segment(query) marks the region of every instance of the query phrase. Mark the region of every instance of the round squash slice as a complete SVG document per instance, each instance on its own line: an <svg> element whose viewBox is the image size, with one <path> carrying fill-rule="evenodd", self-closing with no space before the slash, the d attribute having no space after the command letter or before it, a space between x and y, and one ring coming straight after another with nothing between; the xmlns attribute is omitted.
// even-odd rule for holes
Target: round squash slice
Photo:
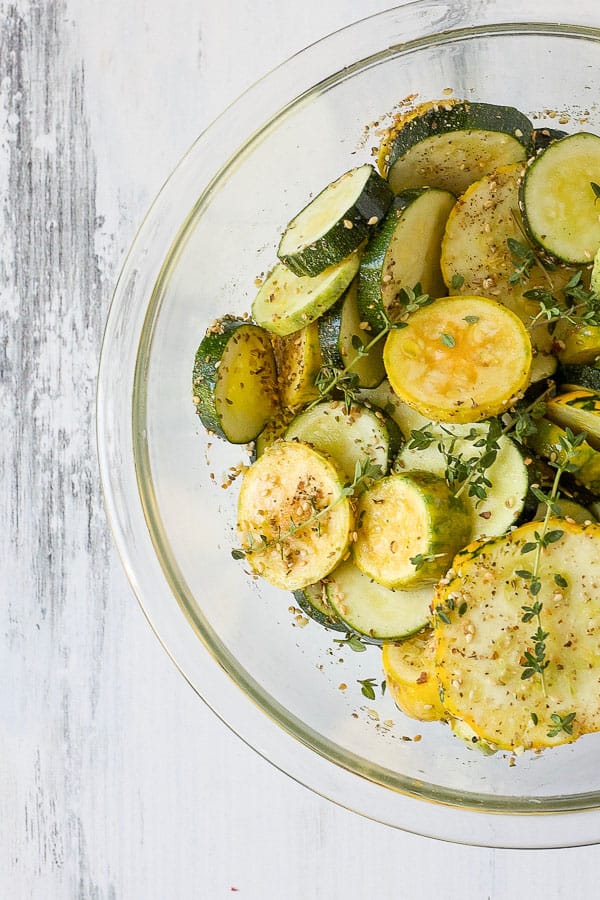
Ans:
<svg viewBox="0 0 600 900"><path fill-rule="evenodd" d="M447 713L464 721L480 737L501 748L511 750L542 748L572 741L582 734L600 730L600 595L600 526L596 524L579 525L571 520L551 517L545 534L553 537L542 552L539 567L540 591L532 597L526 573L534 567L536 531L540 530L539 522L525 524L508 535L469 546L454 559L454 576L438 586L434 600L436 655L436 673L443 692L443 702ZM543 679L530 664L530 656L535 658L538 626L543 632ZM541 604L539 623L534 610L535 602Z"/></svg>
<svg viewBox="0 0 600 900"><path fill-rule="evenodd" d="M316 582L328 575L338 564L347 551L353 520L351 504L343 489L344 479L333 460L303 443L276 441L245 471L238 501L238 531L241 537L243 553L251 569L275 586L289 590L295 590Z"/></svg>
<svg viewBox="0 0 600 900"><path fill-rule="evenodd" d="M410 717L423 721L431 721L444 719L446 715L440 699L434 661L434 645L431 630L427 629L403 641L384 645L382 652L382 663L386 678L387 688L400 710Z"/></svg>
<svg viewBox="0 0 600 900"><path fill-rule="evenodd" d="M497 302L483 297L471 296L440 299L412 314L405 327L392 330L386 339L384 361L390 384L397 396L425 416L436 421L461 423L479 421L502 412L511 406L528 384L532 360L531 342L523 324L516 315Z"/></svg>

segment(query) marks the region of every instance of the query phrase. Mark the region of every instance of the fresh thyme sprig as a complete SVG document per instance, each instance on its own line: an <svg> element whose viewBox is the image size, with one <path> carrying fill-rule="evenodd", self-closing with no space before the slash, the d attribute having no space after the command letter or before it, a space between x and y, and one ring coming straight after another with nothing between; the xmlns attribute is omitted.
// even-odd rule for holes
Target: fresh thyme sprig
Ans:
<svg viewBox="0 0 600 900"><path fill-rule="evenodd" d="M468 488L468 496L476 497L478 502L485 500L491 483L486 474L496 460L500 448L499 437L510 434L522 444L524 439L536 431L535 421L545 414L545 399L554 390L552 385L524 409L515 411L504 423L498 418L491 419L485 434L473 427L466 435L458 436L440 424L438 431L434 433L428 425L413 430L407 445L408 449L425 450L435 442L445 461L445 477L448 485L459 497ZM480 452L471 456L455 452L458 440L470 442Z"/></svg>
<svg viewBox="0 0 600 900"><path fill-rule="evenodd" d="M361 693L368 699L375 700L375 689L377 685L377 682L375 678L368 678L366 679L357 679L357 683L361 685ZM379 684L382 696L385 694L386 686L386 681L384 680Z"/></svg>
<svg viewBox="0 0 600 900"><path fill-rule="evenodd" d="M346 646L355 652L365 652L367 648L365 644L357 634L348 633L345 638L334 639L334 643L338 644L341 646Z"/></svg>
<svg viewBox="0 0 600 900"><path fill-rule="evenodd" d="M573 724L576 717L576 712L571 712L563 716L556 713L550 715L550 717L552 724L547 733L547 737L557 737L562 731L569 735L573 735Z"/></svg>
<svg viewBox="0 0 600 900"><path fill-rule="evenodd" d="M247 535L249 547L241 548L234 548L231 552L233 559L241 559L246 557L248 553L256 553L263 552L274 547L283 547L283 542L301 529L319 527L320 521L346 498L352 496L363 488L370 482L379 478L384 474L380 466L373 463L371 459L367 458L356 462L355 471L352 481L343 486L339 494L333 502L315 511L307 520L295 523L292 519L288 528L278 534L276 538L269 541L265 535L260 535L260 541L256 540L251 533Z"/></svg>
<svg viewBox="0 0 600 900"><path fill-rule="evenodd" d="M526 582L528 591L532 598L532 604L522 606L522 622L527 623L535 619L537 623L537 630L530 637L532 648L525 651L521 663L523 670L520 677L525 680L539 674L543 695L547 696L545 672L549 664L546 654L546 641L549 635L544 629L542 619L543 603L537 599L542 587L542 581L540 572L542 553L545 548L561 539L564 533L561 529L549 529L550 515L560 513L558 505L560 480L564 473L575 471L577 467L574 462L577 451L585 439L585 433L576 435L567 427L564 434L560 438L561 452L556 460L549 462L556 469L550 493L546 494L533 485L532 490L535 497L546 506L545 515L540 528L534 532L534 540L524 543L521 549L521 555L534 554L532 569L519 569L514 573ZM558 585L564 584L564 577L555 574L554 579Z"/></svg>
<svg viewBox="0 0 600 900"><path fill-rule="evenodd" d="M525 298L539 303L540 308L529 324L530 330L541 321L549 324L562 320L574 326L583 325L600 326L600 298L594 291L586 289L582 282L584 272L579 268L571 277L563 289L567 304L562 303L548 290L541 288L536 288L524 293Z"/></svg>
<svg viewBox="0 0 600 900"><path fill-rule="evenodd" d="M352 370L360 360L367 356L373 347L385 337L391 330L404 328L408 324L407 320L410 314L432 303L434 298L423 292L419 283L412 288L402 288L398 294L398 306L393 307L400 315L392 317L383 308L379 311L384 322L383 328L365 344L357 333L353 337L351 343L354 355L344 367L326 365L321 367L315 379L315 384L320 396L306 408L311 409L336 390L342 393L347 411L355 400L360 386L357 373Z"/></svg>
<svg viewBox="0 0 600 900"><path fill-rule="evenodd" d="M536 255L531 247L513 238L507 238L506 242L514 265L514 269L508 280L511 285L525 285L529 278L531 269L537 265L537 260Z"/></svg>

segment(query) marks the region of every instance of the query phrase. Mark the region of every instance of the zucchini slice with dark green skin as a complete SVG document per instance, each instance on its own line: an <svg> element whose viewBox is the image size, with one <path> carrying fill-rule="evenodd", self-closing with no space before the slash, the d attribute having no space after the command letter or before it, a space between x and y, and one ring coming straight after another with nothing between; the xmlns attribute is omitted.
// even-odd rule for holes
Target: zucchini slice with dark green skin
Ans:
<svg viewBox="0 0 600 900"><path fill-rule="evenodd" d="M384 329L386 316L393 319L402 314L402 289L412 289L419 284L422 291L434 298L447 294L440 268L441 245L447 220L455 202L455 196L447 191L436 189L405 190L395 198L391 210L372 236L362 256L358 284L358 307L361 318L370 326L372 336Z"/></svg>
<svg viewBox="0 0 600 900"><path fill-rule="evenodd" d="M562 518L568 518L579 524L583 524L597 521L595 516L588 508L577 502L566 498L560 497L554 504L555 515ZM547 512L547 504L540 502L532 519L538 521L543 521Z"/></svg>
<svg viewBox="0 0 600 900"><path fill-rule="evenodd" d="M558 371L556 380L559 386L562 391L567 391L580 389L600 392L600 368L590 365L572 365L561 365Z"/></svg>
<svg viewBox="0 0 600 900"><path fill-rule="evenodd" d="M325 582L319 582L293 592L294 599L299 608L310 618L322 626L331 630L347 632L347 625L340 621L335 611L327 599L327 591Z"/></svg>
<svg viewBox="0 0 600 900"><path fill-rule="evenodd" d="M600 136L587 132L579 132L552 143L530 163L527 169L521 186L520 203L524 224L532 240L553 257L566 263L591 264L600 244L600 225L595 187L600 183Z"/></svg>
<svg viewBox="0 0 600 900"><path fill-rule="evenodd" d="M388 181L395 192L410 188L426 186L448 190L458 196L474 181L500 166L526 159L526 149L530 142L533 128L529 119L515 108L475 102L449 102L430 105L420 114L408 119L393 136L386 147L386 164Z"/></svg>
<svg viewBox="0 0 600 900"><path fill-rule="evenodd" d="M318 319L319 338L322 354L326 364L338 368L347 368L357 376L359 386L365 388L373 388L379 385L385 377L385 369L383 363L383 341L374 344L364 356L357 351L357 340L364 346L368 344L373 336L366 322L361 319L357 302L358 280L354 279L347 291L337 304Z"/></svg>
<svg viewBox="0 0 600 900"><path fill-rule="evenodd" d="M537 128L532 132L529 150L529 155L534 156L547 148L550 144L567 136L568 132L558 129L544 127Z"/></svg>
<svg viewBox="0 0 600 900"><path fill-rule="evenodd" d="M433 591L431 587L408 590L391 589L377 583L348 560L342 563L326 580L328 600L341 620L346 623L349 629L377 642L400 640L421 631L430 621L430 605Z"/></svg>
<svg viewBox="0 0 600 900"><path fill-rule="evenodd" d="M388 588L410 589L423 586L436 580L449 568L454 554L468 542L471 529L471 515L464 498L453 495L444 479L425 471L413 471L400 474L393 474L377 481L364 491L358 500L356 538L352 547L355 565L366 575Z"/></svg>
<svg viewBox="0 0 600 900"><path fill-rule="evenodd" d="M497 536L506 532L510 527L518 522L525 508L531 482L535 480L531 466L526 464L520 448L505 434L498 438L498 451L495 461L483 472L490 483L484 500L469 495L467 487L463 492L466 502L470 508L472 525L468 540ZM447 465L445 453L449 452L467 462L481 458L486 446L478 447L477 443L485 439L489 426L486 422L471 426L441 426L431 423L426 430L435 437L434 442L422 449L410 446L410 440L394 462L394 472L409 472L413 470L426 470L440 477L445 477Z"/></svg>
<svg viewBox="0 0 600 900"><path fill-rule="evenodd" d="M193 400L199 417L207 429L235 444L247 443L255 439L265 426L276 414L279 408L276 367L269 335L261 328L243 319L225 316L210 326L196 353L193 374Z"/></svg>
<svg viewBox="0 0 600 900"><path fill-rule="evenodd" d="M309 444L318 450L326 453L336 461L344 473L348 482L353 482L357 463L362 464L368 457L374 465L379 466L383 475L388 469L390 454L390 438L382 415L360 404L353 404L348 411L343 401L325 401L303 411L290 423L285 432L285 441L298 440Z"/></svg>
<svg viewBox="0 0 600 900"><path fill-rule="evenodd" d="M340 262L365 240L371 227L383 218L392 199L392 192L387 184L369 163L347 172L327 187L304 208L288 225L281 239L277 253L280 260L296 275L316 276L325 269Z"/></svg>
<svg viewBox="0 0 600 900"><path fill-rule="evenodd" d="M354 251L340 262L326 269L314 277L298 276L293 273L282 263L277 264L266 278L252 304L252 314L255 321L269 331L284 336L292 333L306 326L315 320L341 297L357 273L360 262L359 251Z"/></svg>

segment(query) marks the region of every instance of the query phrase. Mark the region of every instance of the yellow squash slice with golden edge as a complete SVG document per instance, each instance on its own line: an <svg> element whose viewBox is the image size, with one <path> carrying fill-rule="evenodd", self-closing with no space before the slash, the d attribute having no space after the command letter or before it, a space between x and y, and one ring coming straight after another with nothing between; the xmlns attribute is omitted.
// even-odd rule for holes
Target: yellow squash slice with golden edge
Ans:
<svg viewBox="0 0 600 900"><path fill-rule="evenodd" d="M596 524L579 525L568 519L551 517L545 534L553 537L541 554L538 572L542 586L535 597L529 592L526 574L535 568L535 533L540 530L539 522L525 524L506 536L469 546L454 559L453 576L437 586L435 600L436 671L447 713L464 721L477 735L502 749L514 750L542 748L572 741L584 733L600 731L600 526ZM535 601L541 604L540 619L544 640L544 679L530 666L526 653L535 656L535 634L540 624L532 612Z"/></svg>
<svg viewBox="0 0 600 900"><path fill-rule="evenodd" d="M427 629L401 642L385 644L382 651L382 662L386 680L387 689L402 712L412 718L424 721L444 720L446 714L440 698L435 670L434 647L431 630Z"/></svg>
<svg viewBox="0 0 600 900"><path fill-rule="evenodd" d="M478 421L499 414L512 405L529 383L532 358L531 342L523 323L515 314L493 300L476 296L440 299L410 315L406 327L392 330L385 341L384 362L391 387L402 400L432 420L461 423Z"/></svg>
<svg viewBox="0 0 600 900"><path fill-rule="evenodd" d="M344 479L337 466L330 458L302 443L278 441L265 450L258 460L244 472L238 502L238 530L247 562L254 573L260 575L276 587L291 590L299 589L322 579L336 567L347 551L353 522L353 515L350 501L344 490Z"/></svg>

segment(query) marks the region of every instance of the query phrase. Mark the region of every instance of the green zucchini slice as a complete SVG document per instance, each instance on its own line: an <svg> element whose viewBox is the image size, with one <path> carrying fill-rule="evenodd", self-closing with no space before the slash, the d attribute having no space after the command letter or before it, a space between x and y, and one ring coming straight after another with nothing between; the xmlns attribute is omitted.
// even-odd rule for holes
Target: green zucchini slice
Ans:
<svg viewBox="0 0 600 900"><path fill-rule="evenodd" d="M490 483L484 499L469 495L468 487L464 489L463 494L471 515L471 530L468 540L501 535L518 521L524 510L530 487L530 466L526 465L521 450L507 435L501 435L498 439L498 451L495 461L483 473ZM476 446L484 441L489 428L488 423L481 423L473 426L455 425L441 427L433 423L427 426L427 431L436 438L429 446L421 449L413 446L408 442L398 456L394 464L394 471L401 472L416 470L426 470L439 477L445 477L447 468L446 455L450 453L468 465L473 465L485 453L485 446Z"/></svg>
<svg viewBox="0 0 600 900"><path fill-rule="evenodd" d="M358 568L375 581L389 588L411 588L420 587L434 581L448 569L454 553L468 541L471 529L471 516L463 498L454 496L443 479L426 471L413 471L409 473L390 475L376 482L362 494L358 501L356 539L353 545L353 557Z"/></svg>
<svg viewBox="0 0 600 900"><path fill-rule="evenodd" d="M597 450L600 450L600 394L591 391L579 390L559 395L548 401L546 407L546 417L562 427L569 427L574 433L586 432L586 441Z"/></svg>
<svg viewBox="0 0 600 900"><path fill-rule="evenodd" d="M333 460L303 443L278 441L272 445L244 472L238 502L238 531L246 560L253 572L277 587L289 590L300 589L321 580L333 570L347 553L353 524L352 506L343 489L345 480Z"/></svg>
<svg viewBox="0 0 600 900"><path fill-rule="evenodd" d="M572 325L564 319L557 322L554 332L555 345L559 348L557 355L561 363L571 365L593 365L600 357L600 326L587 324Z"/></svg>
<svg viewBox="0 0 600 900"><path fill-rule="evenodd" d="M578 502L567 498L560 497L555 503L555 514L559 517L564 518L568 518L579 524L583 524L596 521L596 517L593 512ZM536 521L543 521L547 513L547 504L540 502L532 519Z"/></svg>
<svg viewBox="0 0 600 900"><path fill-rule="evenodd" d="M327 598L327 591L325 582L321 581L315 584L309 585L302 589L294 590L293 595L294 599L300 609L310 618L322 626L331 630L347 632L347 625L342 623Z"/></svg>
<svg viewBox="0 0 600 900"><path fill-rule="evenodd" d="M288 335L306 326L314 321L340 298L357 273L360 262L360 255L355 251L338 263L326 269L315 277L297 276L281 263L275 266L262 285L252 304L252 316L257 323L269 331L279 335Z"/></svg>
<svg viewBox="0 0 600 900"><path fill-rule="evenodd" d="M565 452L560 439L566 436L565 430L547 418L537 420L535 433L527 438L528 446L540 456L553 462L561 462L565 457ZM576 450L572 458L572 462L577 468L572 473L573 479L596 496L600 496L600 452L595 449L585 440Z"/></svg>
<svg viewBox="0 0 600 900"><path fill-rule="evenodd" d="M494 755L498 750L497 746L490 742L483 739L466 723L454 717L448 717L449 723L452 733L466 744L469 748L477 751L486 756Z"/></svg>
<svg viewBox="0 0 600 900"><path fill-rule="evenodd" d="M319 318L318 322L320 346L325 363L334 367L347 368L357 376L359 387L373 388L380 384L385 377L385 369L383 363L383 341L374 344L364 356L357 351L357 341L364 347L370 342L373 336L368 329L368 324L361 319L357 302L358 280L355 278L344 295L337 304Z"/></svg>
<svg viewBox="0 0 600 900"><path fill-rule="evenodd" d="M428 104L424 110L405 121L387 143L385 149L387 177L395 193L408 188L427 186L448 190L458 196L475 180L501 166L526 159L526 149L530 141L533 128L528 118L514 108L483 103L449 102Z"/></svg>
<svg viewBox="0 0 600 900"><path fill-rule="evenodd" d="M550 290L557 296L572 275L573 271L562 267L543 268L537 264L530 267L526 275L519 275L518 268L519 260L512 255L511 246L528 250L530 246L521 231L519 215L519 187L524 171L523 164L517 163L499 169L473 183L456 204L449 217L442 246L441 270L451 294L475 294L492 298L511 309L528 327L539 309L539 303L523 295L534 289ZM531 332L532 344L541 352L550 353L553 348L552 336L546 323L540 322Z"/></svg>
<svg viewBox="0 0 600 900"><path fill-rule="evenodd" d="M532 566L527 546L535 541L539 523L526 524L504 536L466 548L453 562L454 576L436 587L434 608L445 613L435 617L436 673L443 690L444 705L448 713L466 722L481 738L508 750L541 748L575 740L580 734L600 730L600 695L597 688L600 675L600 600L596 586L600 581L600 525L581 525L551 516L548 527L557 538L544 549L539 563L540 589L535 599L542 605L541 619L545 636L545 656L549 663L544 674L547 691L543 690L538 674L523 679L525 651L533 652L532 636L537 624L522 613L533 604L527 581L517 573ZM574 714L571 730L553 729L553 716ZM557 574L561 577L560 588L554 578Z"/></svg>
<svg viewBox="0 0 600 900"><path fill-rule="evenodd" d="M558 366L557 358L553 355L540 352L536 352L532 358L532 364L530 376L530 386L533 386L552 377L557 370Z"/></svg>
<svg viewBox="0 0 600 900"><path fill-rule="evenodd" d="M370 164L366 164L344 174L326 188L305 207L288 225L280 242L277 254L282 263L297 275L316 276L329 267L338 263L359 246L366 239L370 227L382 219L392 199L391 189Z"/></svg>
<svg viewBox="0 0 600 900"><path fill-rule="evenodd" d="M274 417L279 408L275 362L268 333L245 320L225 315L210 326L196 353L192 378L193 398L197 413L206 428L233 443L242 444L254 440L268 421Z"/></svg>
<svg viewBox="0 0 600 900"><path fill-rule="evenodd" d="M568 263L591 264L600 245L600 225L597 202L598 198L592 185L600 184L600 137L591 133L581 132L551 143L528 167L522 184L520 197L524 223L532 239L553 257Z"/></svg>
<svg viewBox="0 0 600 900"><path fill-rule="evenodd" d="M290 423L285 432L285 440L290 441L294 440L306 442L317 449L330 455L338 463L348 482L352 482L355 474L356 464L362 464L367 458L384 473L388 470L390 450L390 439L383 415L360 404L354 404L348 410L343 401L324 401L302 412Z"/></svg>
<svg viewBox="0 0 600 900"><path fill-rule="evenodd" d="M326 580L328 601L335 610L340 619L346 623L350 629L373 640L386 641L399 640L421 631L429 622L432 587L410 590L394 590L377 583L363 573L350 561L345 561Z"/></svg>
<svg viewBox="0 0 600 900"><path fill-rule="evenodd" d="M391 209L382 223L375 231L366 247L361 260L358 285L358 306L361 319L370 325L372 335L382 330L386 317L397 318L403 311L401 291L420 285L422 291L435 298L445 295L446 291L440 268L441 243L447 219L455 202L455 196L448 191L436 189L407 190L395 197Z"/></svg>
<svg viewBox="0 0 600 900"><path fill-rule="evenodd" d="M410 439L412 431L429 425L431 420L423 416L413 408L399 399L386 379L376 389L360 391L359 399L363 402L381 409L387 415L397 424L402 436L406 440Z"/></svg>
<svg viewBox="0 0 600 900"><path fill-rule="evenodd" d="M272 335L272 342L277 368L279 392L282 408L294 411L318 398L319 394L315 381L323 362L319 339L319 327L316 321L286 336Z"/></svg>

